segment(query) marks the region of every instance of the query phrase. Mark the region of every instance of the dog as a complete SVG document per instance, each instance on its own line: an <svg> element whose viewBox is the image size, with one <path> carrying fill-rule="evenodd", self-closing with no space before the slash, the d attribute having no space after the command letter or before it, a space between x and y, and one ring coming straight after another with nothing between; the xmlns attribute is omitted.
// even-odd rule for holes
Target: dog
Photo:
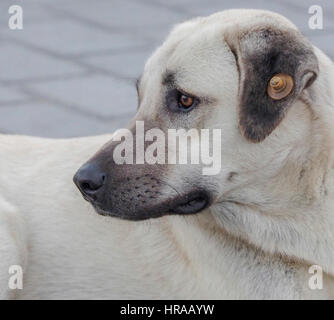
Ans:
<svg viewBox="0 0 334 320"><path fill-rule="evenodd" d="M2 299L302 299L334 299L334 183L333 179L334 109L334 64L322 51L311 45L290 21L274 12L255 10L228 10L205 17L199 17L176 26L162 45L150 57L138 82L138 112L125 132L133 137L133 149L148 147L147 141L138 140L137 124L143 121L152 143L155 128L165 133L170 129L219 129L221 133L219 160L222 166L217 174L203 175L204 162L190 164L146 163L135 151L136 164L118 163L113 156L122 143L126 151L127 145L118 133L94 137L57 140L20 136L0 135L0 142L0 295ZM9 271L11 266L22 267L22 288L12 288L8 284L18 273ZM191 137L195 145L199 138Z"/></svg>

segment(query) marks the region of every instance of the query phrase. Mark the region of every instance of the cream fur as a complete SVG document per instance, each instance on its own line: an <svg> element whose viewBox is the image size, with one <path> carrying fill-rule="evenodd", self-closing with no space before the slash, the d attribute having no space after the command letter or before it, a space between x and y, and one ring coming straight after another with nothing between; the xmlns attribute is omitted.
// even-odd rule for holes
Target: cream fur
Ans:
<svg viewBox="0 0 334 320"><path fill-rule="evenodd" d="M211 180L219 193L213 205L203 213L193 216L168 216L141 222L133 222L98 216L90 205L84 201L72 181L72 177L81 164L90 158L111 136L58 140L0 135L0 298L37 299L86 299L157 299L183 298L242 299L330 299L334 298L334 186L333 181L334 105L334 69L332 61L315 47L320 69L318 78L314 83L291 108L284 120L268 138L257 144L246 142L237 128L237 109L238 75L233 56L223 39L224 30L237 20L244 25L275 21L279 24L294 26L283 17L269 12L246 10L223 11L207 18L198 18L177 26L165 42L147 62L140 89L141 103L136 118L157 118L159 114L157 106L161 100L160 76L166 69L181 68L185 71L178 81L185 90L215 97L216 104L205 110L199 110L193 121L193 127L202 125L207 128L223 127L222 172ZM15 291L8 289L8 267L13 264L23 265L24 273L24 289ZM311 291L308 286L308 268L315 263L324 268L324 289ZM196 173L189 169L176 167L169 172L171 181L182 186L182 177L193 177ZM226 183L227 175L232 171L238 173L232 183Z"/></svg>

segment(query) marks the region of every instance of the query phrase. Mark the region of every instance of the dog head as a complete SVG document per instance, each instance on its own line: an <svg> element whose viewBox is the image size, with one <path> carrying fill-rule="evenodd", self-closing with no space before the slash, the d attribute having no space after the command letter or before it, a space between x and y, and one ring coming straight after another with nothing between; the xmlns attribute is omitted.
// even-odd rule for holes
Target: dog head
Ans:
<svg viewBox="0 0 334 320"><path fill-rule="evenodd" d="M257 184L275 175L284 167L286 156L308 137L310 114L302 100L316 78L318 71L318 62L311 46L290 21L274 13L252 10L230 10L204 18L197 18L177 26L147 62L143 74L137 84L139 105L137 114L128 128L117 132L111 141L101 148L75 175L74 180L86 199L90 201L100 214L135 220L157 217L167 214L186 214L197 213L208 207L213 208L223 201L242 198L242 186ZM194 146L199 150L198 157L192 151ZM169 138L174 134L176 139ZM254 190L254 198L258 197Z"/></svg>

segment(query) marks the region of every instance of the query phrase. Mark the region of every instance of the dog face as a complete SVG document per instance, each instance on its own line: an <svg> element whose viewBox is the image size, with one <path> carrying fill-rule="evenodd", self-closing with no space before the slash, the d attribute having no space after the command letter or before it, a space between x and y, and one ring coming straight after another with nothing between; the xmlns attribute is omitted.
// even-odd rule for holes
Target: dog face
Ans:
<svg viewBox="0 0 334 320"><path fill-rule="evenodd" d="M165 42L146 63L145 70L137 85L139 103L138 112L127 129L115 134L112 139L76 173L74 180L85 198L90 201L100 214L135 220L157 217L167 214L190 214L199 212L208 207L215 208L225 201L241 201L245 186L254 185L276 175L284 165L288 153L308 137L308 126L311 116L300 99L303 94L316 78L318 67L312 48L291 23L279 15L267 12L251 10L230 10L205 18L197 18L176 27ZM219 169L210 174L203 174L208 163L203 156L192 164L170 163L170 159L179 158L181 151L167 138L170 129L185 129L179 132L179 139L191 140L190 145L198 145L202 155L207 148L212 163L219 164ZM292 80L290 91L277 98L269 95L270 82L277 75L286 75ZM147 163L143 158L142 150L155 149L151 155L164 154L164 160ZM133 164L115 162L115 153L122 155L131 151ZM202 129L209 129L212 139L207 144L200 133ZM166 140L157 139L157 131L165 133ZM146 139L138 131L139 123L144 123L142 130ZM192 158L190 147L186 145L186 153Z"/></svg>

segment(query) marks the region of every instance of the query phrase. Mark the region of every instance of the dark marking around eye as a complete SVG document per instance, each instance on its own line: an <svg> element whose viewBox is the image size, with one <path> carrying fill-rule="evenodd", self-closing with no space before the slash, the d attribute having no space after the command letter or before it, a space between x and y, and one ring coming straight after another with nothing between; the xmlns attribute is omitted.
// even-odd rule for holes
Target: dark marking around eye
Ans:
<svg viewBox="0 0 334 320"><path fill-rule="evenodd" d="M199 99L175 88L171 89L169 89L166 93L165 103L167 108L172 111L175 112L188 112L194 109L198 104L200 102ZM191 100L192 104L188 107L183 104L180 102L180 98L184 96L189 97Z"/></svg>
<svg viewBox="0 0 334 320"><path fill-rule="evenodd" d="M171 86L175 84L175 76L176 76L175 72L169 71L168 70L163 74L162 79L162 84L166 86Z"/></svg>

